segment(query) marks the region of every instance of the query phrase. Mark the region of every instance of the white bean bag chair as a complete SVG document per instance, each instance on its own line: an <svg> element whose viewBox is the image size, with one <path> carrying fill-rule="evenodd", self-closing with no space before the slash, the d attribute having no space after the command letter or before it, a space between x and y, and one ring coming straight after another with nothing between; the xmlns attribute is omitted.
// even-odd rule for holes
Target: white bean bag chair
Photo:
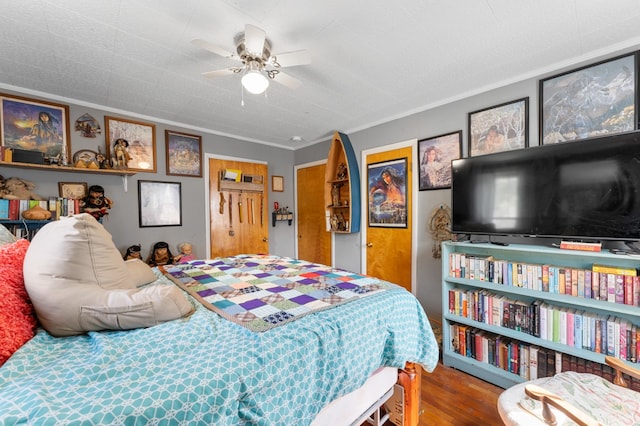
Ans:
<svg viewBox="0 0 640 426"><path fill-rule="evenodd" d="M121 330L152 326L188 315L194 309L183 292L174 285L156 284L138 288L155 280L156 276L148 265L137 259L124 261L106 229L89 214L84 213L51 222L40 229L31 242L25 257L23 269L26 289L42 327L55 336L66 336L82 334L88 331L107 330Z"/></svg>

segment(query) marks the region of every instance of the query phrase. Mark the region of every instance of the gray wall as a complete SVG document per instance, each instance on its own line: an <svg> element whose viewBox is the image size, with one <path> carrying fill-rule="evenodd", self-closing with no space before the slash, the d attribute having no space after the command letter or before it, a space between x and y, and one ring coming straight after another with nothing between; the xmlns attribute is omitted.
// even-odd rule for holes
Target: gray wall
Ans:
<svg viewBox="0 0 640 426"><path fill-rule="evenodd" d="M97 151L99 146L105 153L104 116L121 117L156 124L156 173L139 173L128 177L128 191L124 192L123 181L120 176L90 173L71 173L4 167L0 167L0 174L4 177L19 177L32 181L37 185L35 192L43 197L58 196L58 182L85 182L90 186L96 184L104 187L106 195L115 203L104 221L105 228L112 234L114 242L122 253L132 244L142 243L142 256L146 258L154 242L163 241L169 243L173 254L177 253L177 244L183 241L192 242L196 256L203 257L207 254L205 229L206 225L206 193L207 177L197 178L166 175L165 144L165 129L183 132L202 136L204 154L220 155L268 163L268 187L271 192L270 175L284 176L286 192L268 193L267 212L276 200L282 205L293 206L293 173L294 151L248 142L165 124L127 114L94 109L49 98L23 94L18 92L4 91L6 93L53 101L69 105L71 151L75 152L81 149L89 149ZM138 227L138 180L182 182L182 226L142 228ZM285 256L294 256L294 228L279 223L275 228L268 221L270 252ZM79 132L73 130L76 119L84 113L90 113L102 126L102 133L95 139L82 137Z"/></svg>
<svg viewBox="0 0 640 426"><path fill-rule="evenodd" d="M632 50L615 52L561 69L558 69L517 82L488 90L393 121L348 134L356 155L362 175L361 155L362 151L412 139L423 139L459 130L463 130L463 156L467 157L468 147L468 113L529 96L529 146L538 145L538 80L624 53ZM442 315L441 296L441 260L432 258L433 240L428 230L428 221L433 210L443 204L450 206L450 189L422 191L418 193L418 213L414 226L418 226L417 275L417 296L430 317L437 318ZM336 266L357 271L362 269L359 246L360 235L336 234ZM295 164L303 164L315 161L322 158L316 147L309 147L295 151ZM510 242L522 242L512 238L504 240ZM363 197L363 207L367 203Z"/></svg>

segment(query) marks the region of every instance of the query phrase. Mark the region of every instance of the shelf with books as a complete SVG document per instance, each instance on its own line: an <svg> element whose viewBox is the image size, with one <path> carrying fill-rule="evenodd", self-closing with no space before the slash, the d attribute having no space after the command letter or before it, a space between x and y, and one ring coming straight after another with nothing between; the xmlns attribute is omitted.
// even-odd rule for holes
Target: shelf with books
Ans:
<svg viewBox="0 0 640 426"><path fill-rule="evenodd" d="M604 364L604 356L610 351L631 364L636 366L640 348L640 300L640 287L637 281L629 287L630 298L611 301L606 298L598 301L600 294L588 294L586 287L593 289L598 286L582 282L581 293L569 293L569 285L565 289L566 293L559 293L559 279L553 278L542 287L542 266L581 270L583 276L598 277L596 273L615 273L637 275L638 260L631 257L612 254L606 251L596 252L568 251L540 246L518 245L500 246L489 244L477 244L445 242L443 246L443 363L507 388L526 379L485 363L479 366L477 361L456 353L452 346L451 327L462 325L518 341L522 344L548 349L594 363ZM503 324L508 314L501 308L508 305L512 310L509 315L519 314L525 315L527 327L517 328L511 323ZM542 336L540 325L529 328L532 321L540 321L542 305L544 315L552 315ZM580 332L573 328L574 323L581 325L586 318L590 327L584 334L585 341L581 343L576 340ZM596 326L599 334L602 326L609 327L608 339L595 345ZM527 274L514 276L515 265L529 265L521 269ZM486 309L500 309L489 318ZM462 274L459 263L461 256L463 261ZM511 275L506 274L511 267ZM632 336L637 344L632 344ZM547 328L555 325L555 329Z"/></svg>
<svg viewBox="0 0 640 426"><path fill-rule="evenodd" d="M135 175L138 171L117 169L103 169L83 168L67 166L50 165L14 162L0 161L0 167L7 167L29 169L37 169L49 171L79 173L113 174L124 176L130 176Z"/></svg>

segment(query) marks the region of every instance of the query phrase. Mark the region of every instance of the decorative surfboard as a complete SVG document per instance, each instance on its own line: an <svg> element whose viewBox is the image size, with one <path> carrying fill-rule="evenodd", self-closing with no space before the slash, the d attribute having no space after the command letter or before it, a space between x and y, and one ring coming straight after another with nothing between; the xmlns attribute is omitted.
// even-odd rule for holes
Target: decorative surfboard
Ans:
<svg viewBox="0 0 640 426"><path fill-rule="evenodd" d="M324 196L326 207L327 232L354 233L360 231L360 214L361 202L359 169L353 148L347 134L335 132L327 160L325 175L325 191Z"/></svg>

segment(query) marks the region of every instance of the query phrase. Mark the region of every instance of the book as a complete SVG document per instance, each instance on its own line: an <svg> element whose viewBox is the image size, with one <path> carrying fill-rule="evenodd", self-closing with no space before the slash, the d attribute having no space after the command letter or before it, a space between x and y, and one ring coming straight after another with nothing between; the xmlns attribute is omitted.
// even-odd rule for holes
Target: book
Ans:
<svg viewBox="0 0 640 426"><path fill-rule="evenodd" d="M639 271L635 268L630 268L611 266L604 265L598 264L593 264L592 271L608 274L622 275L637 276Z"/></svg>
<svg viewBox="0 0 640 426"><path fill-rule="evenodd" d="M567 241L563 240L560 244L560 249L573 250L585 251L594 252L600 252L602 248L602 243L598 242L587 242L571 241Z"/></svg>
<svg viewBox="0 0 640 426"><path fill-rule="evenodd" d="M0 198L0 219L8 220L10 218L9 207L9 201L8 199Z"/></svg>

